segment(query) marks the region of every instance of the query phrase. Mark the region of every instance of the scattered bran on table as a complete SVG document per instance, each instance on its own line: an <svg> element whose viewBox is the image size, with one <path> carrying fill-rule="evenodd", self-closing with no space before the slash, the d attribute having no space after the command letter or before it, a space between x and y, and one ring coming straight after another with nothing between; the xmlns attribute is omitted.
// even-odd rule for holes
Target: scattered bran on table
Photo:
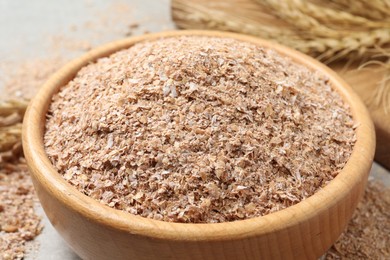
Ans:
<svg viewBox="0 0 390 260"><path fill-rule="evenodd" d="M359 204L355 213L347 228L336 242L325 255L322 259L349 259L354 260L363 259L390 259L390 188L384 186L376 181L369 181L363 199Z"/></svg>
<svg viewBox="0 0 390 260"><path fill-rule="evenodd" d="M8 63L0 64L0 68L5 76L0 82L3 86L4 92L0 96L0 100L28 100L32 98L38 90L40 86L42 86L48 78L52 74L64 65L66 59L59 57L51 57L49 58L35 59L11 66Z"/></svg>
<svg viewBox="0 0 390 260"><path fill-rule="evenodd" d="M0 259L8 260L15 259L24 259L26 249L34 245L26 243L41 233L42 227L40 223L41 217L35 214L34 207L36 203L38 203L32 183L29 176L27 166L23 157L21 157L21 147L16 145L14 150L0 154Z"/></svg>
<svg viewBox="0 0 390 260"><path fill-rule="evenodd" d="M355 140L355 126L348 106L332 89L326 77L292 62L273 51L232 39L188 36L141 43L82 68L73 80L66 85L54 97L48 112L44 140L47 153L53 164L65 179L85 194L109 206L135 214L164 221L201 223L234 221L268 214L295 204L312 195L336 176L350 156Z"/></svg>

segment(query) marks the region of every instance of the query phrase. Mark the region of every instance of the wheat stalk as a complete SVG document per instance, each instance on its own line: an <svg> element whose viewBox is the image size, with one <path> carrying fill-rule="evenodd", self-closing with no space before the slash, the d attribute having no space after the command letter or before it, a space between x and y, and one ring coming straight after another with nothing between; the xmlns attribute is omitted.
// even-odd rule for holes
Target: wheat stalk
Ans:
<svg viewBox="0 0 390 260"><path fill-rule="evenodd" d="M27 107L28 103L28 101L22 100L10 100L6 101L0 101L0 117L6 117L12 114L16 113L22 116L23 117ZM1 128L1 124L0 126Z"/></svg>
<svg viewBox="0 0 390 260"><path fill-rule="evenodd" d="M302 25L298 22L302 22L304 26L303 29L308 29L307 25L312 26L319 26L323 29L330 25L334 28L339 29L348 29L352 27L361 26L368 29L372 28L374 29L386 27L389 27L390 23L388 21L380 20L372 20L362 16L352 14L349 12L332 8L328 6L328 2L313 2L301 0L278 1L274 0L256 0L259 4L267 6L272 9L275 14L294 23L295 28ZM355 3L359 3L359 1L354 1Z"/></svg>
<svg viewBox="0 0 390 260"><path fill-rule="evenodd" d="M22 121L27 105L27 101L23 101L11 100L13 101L1 102L0 105L0 153L11 150L14 148L20 147L21 140L22 126Z"/></svg>
<svg viewBox="0 0 390 260"><path fill-rule="evenodd" d="M373 94L370 100L370 105L379 106L383 105L386 114L388 114L390 109L390 51L384 49L378 48L378 51L382 54L375 55L375 58L380 58L384 60L371 60L366 62L359 66L358 70L369 69L373 66L375 70L378 66L383 68L387 72L382 78L377 85L376 91Z"/></svg>
<svg viewBox="0 0 390 260"><path fill-rule="evenodd" d="M331 61L351 55L364 56L367 52L371 56L376 50L376 46L383 46L390 43L390 22L380 21L371 21L363 17L355 16L344 11L335 10L309 1L295 0L284 1L268 0L256 0L261 4L271 9L277 16L286 21L293 26L297 34L301 36L301 41L296 45L292 45L288 41L283 43L313 56L317 56L321 59L329 59Z"/></svg>
<svg viewBox="0 0 390 260"><path fill-rule="evenodd" d="M347 9L349 13L360 16L365 17L372 20L379 20L384 21L382 20L390 21L390 0L373 0L367 1L345 0L330 0L329 3L336 9L343 9L341 10Z"/></svg>
<svg viewBox="0 0 390 260"><path fill-rule="evenodd" d="M278 26L271 26L270 24L264 23L256 17L254 20L249 16L244 17L239 15L235 16L226 12L217 10L218 9L211 8L205 3L182 1L175 1L172 3L174 11L173 13L174 19L179 27L184 28L190 27L194 29L216 29L244 33L266 38L277 39L292 37L295 37L293 32L286 30L282 27Z"/></svg>

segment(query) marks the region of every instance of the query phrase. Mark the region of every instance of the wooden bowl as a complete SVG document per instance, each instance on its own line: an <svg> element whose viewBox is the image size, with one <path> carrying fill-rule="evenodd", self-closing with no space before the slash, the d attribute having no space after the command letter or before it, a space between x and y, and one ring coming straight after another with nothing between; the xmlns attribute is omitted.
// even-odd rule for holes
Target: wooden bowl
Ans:
<svg viewBox="0 0 390 260"><path fill-rule="evenodd" d="M45 211L52 224L79 256L85 259L308 259L315 259L322 255L335 241L345 228L363 193L374 155L375 137L372 123L364 105L350 87L330 69L310 57L288 48L262 39L231 33L211 31L173 31L134 37L114 42L93 50L68 64L50 78L30 104L24 119L23 136L23 145L26 158L38 196ZM73 78L79 69L91 62L133 45L138 42L166 37L173 37L181 35L195 35L229 37L274 49L281 54L290 57L296 62L327 75L333 87L351 107L354 120L358 123L356 143L349 161L339 175L325 187L307 199L295 205L266 216L232 222L213 224L190 224L163 222L134 215L108 207L80 192L62 178L52 165L45 152L43 141L46 114L53 95L63 86Z"/></svg>

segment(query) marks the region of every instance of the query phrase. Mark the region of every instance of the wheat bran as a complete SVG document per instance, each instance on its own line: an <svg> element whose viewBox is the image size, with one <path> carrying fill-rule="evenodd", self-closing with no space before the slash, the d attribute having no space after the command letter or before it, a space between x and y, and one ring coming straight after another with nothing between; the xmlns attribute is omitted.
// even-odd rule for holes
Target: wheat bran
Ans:
<svg viewBox="0 0 390 260"><path fill-rule="evenodd" d="M146 217L173 222L225 222L265 215L295 204L312 195L332 180L343 167L350 156L355 140L355 126L347 105L332 89L326 77L297 64L271 50L231 39L192 36L170 38L141 43L84 67L53 99L47 117L44 140L47 154L55 167L65 179L85 194L111 207Z"/></svg>

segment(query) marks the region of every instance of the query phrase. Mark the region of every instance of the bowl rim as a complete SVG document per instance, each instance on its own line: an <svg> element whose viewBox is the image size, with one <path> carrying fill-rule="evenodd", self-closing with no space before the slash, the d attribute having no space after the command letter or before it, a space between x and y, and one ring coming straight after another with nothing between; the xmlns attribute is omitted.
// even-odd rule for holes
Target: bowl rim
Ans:
<svg viewBox="0 0 390 260"><path fill-rule="evenodd" d="M152 238L173 240L196 241L200 240L204 241L240 239L271 233L277 230L286 229L305 222L314 217L322 211L337 204L347 195L351 188L366 181L369 168L373 159L375 147L375 139L374 128L366 108L356 93L333 71L318 61L297 51L268 40L235 33L216 31L192 30L170 31L143 35L115 41L94 49L68 63L49 78L30 103L26 112L23 125L23 146L26 160L34 181L43 185L47 192L70 209L75 211L89 220L113 229L132 234ZM123 49L128 48L138 42L154 40L168 37L185 36L195 36L226 37L248 42L274 50L284 56L290 57L292 61L327 75L333 89L337 91L345 102L349 104L353 118L357 124L356 133L356 142L351 155L345 166L339 174L323 188L308 198L294 205L273 213L264 216L231 222L215 223L179 223L160 221L139 216L109 207L83 194L62 178L51 163L44 150L43 137L47 111L53 94L73 78L79 69L89 63Z"/></svg>

